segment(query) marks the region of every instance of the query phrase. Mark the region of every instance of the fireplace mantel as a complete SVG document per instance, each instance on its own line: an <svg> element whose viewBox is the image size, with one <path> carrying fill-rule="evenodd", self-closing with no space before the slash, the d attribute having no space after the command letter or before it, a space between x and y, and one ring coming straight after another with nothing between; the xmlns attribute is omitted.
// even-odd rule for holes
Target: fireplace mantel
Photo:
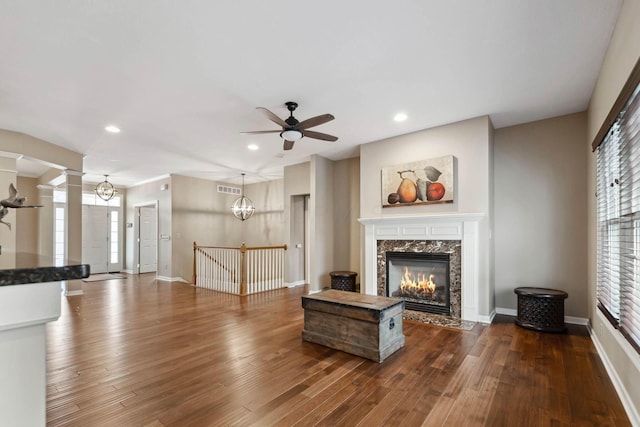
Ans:
<svg viewBox="0 0 640 427"><path fill-rule="evenodd" d="M366 294L377 295L377 255L376 248L378 240L460 240L462 247L462 266L461 270L462 292L462 320L487 322L484 316L479 316L478 297L480 293L479 254L479 230L478 223L487 216L481 213L447 213L415 216L389 216L373 218L360 218L359 222L365 226L365 247L364 286L361 287Z"/></svg>

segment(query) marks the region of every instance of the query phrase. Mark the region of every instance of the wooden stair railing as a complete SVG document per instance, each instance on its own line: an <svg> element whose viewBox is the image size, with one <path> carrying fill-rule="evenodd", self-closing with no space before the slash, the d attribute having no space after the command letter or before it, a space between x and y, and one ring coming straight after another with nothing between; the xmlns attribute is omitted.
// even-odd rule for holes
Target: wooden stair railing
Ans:
<svg viewBox="0 0 640 427"><path fill-rule="evenodd" d="M193 248L194 252L193 265L193 284L215 290L243 295L277 289L284 286L284 253L287 249L287 245L273 246L247 247L244 241L239 248L232 247L200 246L194 241ZM221 283L208 277L204 280L199 280L199 272L205 271L210 272L216 267L228 273L233 282L231 286L227 283ZM236 263L237 259L239 253L240 280L238 284L236 266L227 264L226 262ZM206 251L209 250L222 251L223 256L219 258Z"/></svg>

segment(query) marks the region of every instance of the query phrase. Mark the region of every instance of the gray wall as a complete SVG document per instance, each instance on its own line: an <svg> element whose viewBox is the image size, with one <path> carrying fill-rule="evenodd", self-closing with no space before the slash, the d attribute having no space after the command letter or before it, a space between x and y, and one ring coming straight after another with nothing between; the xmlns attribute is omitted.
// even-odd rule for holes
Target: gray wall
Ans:
<svg viewBox="0 0 640 427"><path fill-rule="evenodd" d="M191 281L193 266L193 241L201 245L239 247L244 242L248 246L271 246L284 244L283 222L283 179L245 185L245 196L251 199L256 209L254 215L244 222L234 217L231 211L231 206L237 195L218 193L217 188L219 182L177 175L172 175L172 186L171 190L172 200L172 277L179 277L187 281ZM237 184L222 183L236 188Z"/></svg>
<svg viewBox="0 0 640 427"><path fill-rule="evenodd" d="M172 236L171 219L171 178L167 177L144 184L128 188L125 207L125 222L135 224L135 206L150 205L158 203L158 234L164 234ZM165 278L172 278L172 253L171 240L159 240L158 245L158 276ZM125 238L126 242L125 257L125 270L136 271L137 260L134 255L133 245L135 241L137 230L136 228L125 228ZM162 191L161 186L165 184L169 186L169 190Z"/></svg>
<svg viewBox="0 0 640 427"><path fill-rule="evenodd" d="M317 291L330 286L330 278L329 273L334 270L333 261L334 239L334 221L333 184L334 162L318 155L313 155L311 159L311 186L310 209L310 240L312 245L310 253L310 276L309 291Z"/></svg>
<svg viewBox="0 0 640 427"><path fill-rule="evenodd" d="M305 281L304 260L304 254L305 248L295 248L296 243L304 243L304 224L300 225L303 221L304 209L301 196L310 195L311 191L310 184L311 180L310 161L298 164L284 167L284 225L283 229L284 235L284 241L289 247L285 261L285 283L298 284Z"/></svg>
<svg viewBox="0 0 640 427"><path fill-rule="evenodd" d="M235 221L241 223L242 239L248 246L277 246L285 244L284 229L285 224L284 205L284 179L279 179L270 181L251 184L245 186L245 195L252 200L256 209L252 217L243 223L232 216L229 207L225 206L228 213ZM232 201L237 197L235 196Z"/></svg>
<svg viewBox="0 0 640 427"><path fill-rule="evenodd" d="M480 213L485 215L479 223L479 274L481 286L481 292L478 297L480 315L490 316L494 306L493 284L491 280L493 266L491 234L490 228L493 205L492 197L493 193L492 144L492 124L487 116L484 116L370 143L361 146L360 177L360 213L363 218L391 217L405 215L422 215L452 213ZM381 169L385 167L452 154L455 158L455 201L451 204L444 204L382 208L381 189ZM362 277L361 282L377 281L375 277Z"/></svg>
<svg viewBox="0 0 640 427"><path fill-rule="evenodd" d="M549 287L566 291L570 295L565 304L565 315L587 318L587 272L585 268L587 261L587 195L584 190L587 180L587 153L584 149L586 134L586 113L579 113L495 130L494 139L494 201L495 287L496 307L516 310L517 300L513 290L519 286Z"/></svg>
<svg viewBox="0 0 640 427"><path fill-rule="evenodd" d="M346 270L360 273L360 244L361 226L358 221L360 209L360 158L352 158L334 162L333 184L334 239L333 270Z"/></svg>

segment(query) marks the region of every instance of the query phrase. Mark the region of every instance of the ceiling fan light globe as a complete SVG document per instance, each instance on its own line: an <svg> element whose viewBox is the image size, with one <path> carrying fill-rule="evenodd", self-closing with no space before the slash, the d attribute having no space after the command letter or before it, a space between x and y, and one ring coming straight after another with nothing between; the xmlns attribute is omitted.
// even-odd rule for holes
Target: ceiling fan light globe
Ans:
<svg viewBox="0 0 640 427"><path fill-rule="evenodd" d="M293 130L289 129L291 130L286 130L281 133L280 135L283 139L291 141L296 141L302 138L303 136L302 132L301 132L297 130Z"/></svg>

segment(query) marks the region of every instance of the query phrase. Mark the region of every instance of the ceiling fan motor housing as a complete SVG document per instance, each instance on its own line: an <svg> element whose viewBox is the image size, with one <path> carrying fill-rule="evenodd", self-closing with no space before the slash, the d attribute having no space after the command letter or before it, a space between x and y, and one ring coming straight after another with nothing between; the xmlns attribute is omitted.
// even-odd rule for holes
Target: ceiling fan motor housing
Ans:
<svg viewBox="0 0 640 427"><path fill-rule="evenodd" d="M295 102L290 101L285 103L285 106L286 104L288 110L292 113L293 113L298 106L299 105Z"/></svg>

